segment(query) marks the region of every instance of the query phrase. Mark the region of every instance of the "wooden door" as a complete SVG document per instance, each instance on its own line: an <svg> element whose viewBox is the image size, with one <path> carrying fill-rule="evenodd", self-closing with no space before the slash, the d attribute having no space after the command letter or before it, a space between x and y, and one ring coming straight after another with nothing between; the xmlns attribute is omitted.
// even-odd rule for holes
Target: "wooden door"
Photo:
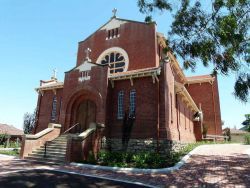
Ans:
<svg viewBox="0 0 250 188"><path fill-rule="evenodd" d="M80 127L77 132L82 132L88 129L90 123L96 121L96 107L95 103L89 100L87 100L83 102L79 105L77 112L77 122L81 125L78 127Z"/></svg>

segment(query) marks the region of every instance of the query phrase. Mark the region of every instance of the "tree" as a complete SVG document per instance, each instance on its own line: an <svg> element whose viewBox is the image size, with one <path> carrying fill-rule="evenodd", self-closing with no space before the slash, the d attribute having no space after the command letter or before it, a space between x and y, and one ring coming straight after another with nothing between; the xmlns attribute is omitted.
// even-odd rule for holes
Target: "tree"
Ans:
<svg viewBox="0 0 250 188"><path fill-rule="evenodd" d="M23 128L25 134L29 134L32 133L33 128L35 127L36 119L36 111L35 109L33 113L28 113L27 111L24 115L24 119Z"/></svg>
<svg viewBox="0 0 250 188"><path fill-rule="evenodd" d="M250 132L250 114L245 114L245 116L246 120L242 122L242 126L243 125L245 126L241 129L247 130L246 131Z"/></svg>
<svg viewBox="0 0 250 188"><path fill-rule="evenodd" d="M201 63L206 67L211 64L213 65L213 70L212 75L220 74L227 75L235 72L237 76L234 88L234 95L243 102L247 102L250 91L250 47L249 30L250 0L213 0L209 1L191 0L181 0L177 1L163 0L139 0L137 1L140 12L146 14L146 21L152 21L152 14L158 10L163 11L170 11L173 17L173 21L170 29L169 30L167 44L169 48L165 49L171 51L181 59L183 63L183 68L188 69L195 70L197 63Z"/></svg>

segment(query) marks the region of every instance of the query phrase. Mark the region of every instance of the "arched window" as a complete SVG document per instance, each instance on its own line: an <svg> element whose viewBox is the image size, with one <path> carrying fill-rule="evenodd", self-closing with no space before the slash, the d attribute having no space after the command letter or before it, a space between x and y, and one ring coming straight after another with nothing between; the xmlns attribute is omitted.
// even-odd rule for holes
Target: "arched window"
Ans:
<svg viewBox="0 0 250 188"><path fill-rule="evenodd" d="M131 117L135 117L136 107L136 90L134 89L130 91L130 101L129 110L129 114Z"/></svg>
<svg viewBox="0 0 250 188"><path fill-rule="evenodd" d="M117 119L123 119L124 115L124 91L119 91L118 94L118 107L117 111L118 109L117 114Z"/></svg>
<svg viewBox="0 0 250 188"><path fill-rule="evenodd" d="M122 49L118 47L113 47L104 51L99 57L97 61L98 64L106 65L107 63L110 67L110 74L119 73L119 72L123 72L127 71L129 62L128 56L125 50Z"/></svg>

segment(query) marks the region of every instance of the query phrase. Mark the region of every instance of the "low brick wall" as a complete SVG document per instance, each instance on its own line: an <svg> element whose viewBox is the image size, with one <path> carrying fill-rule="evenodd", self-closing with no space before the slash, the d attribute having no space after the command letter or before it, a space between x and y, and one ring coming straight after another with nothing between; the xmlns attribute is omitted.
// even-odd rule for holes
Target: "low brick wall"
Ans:
<svg viewBox="0 0 250 188"><path fill-rule="evenodd" d="M67 142L66 160L68 162L81 162L82 160L82 143L83 139L81 138L70 137L72 136L68 137Z"/></svg>
<svg viewBox="0 0 250 188"><path fill-rule="evenodd" d="M150 138L148 139L130 139L128 144L127 151L130 152L157 152L157 140L155 139ZM177 151L186 146L188 144L174 141L166 140L159 140L159 153L164 154L168 153L171 151ZM105 149L111 151L121 151L123 150L122 139L115 138L109 139L103 138L102 141L102 149Z"/></svg>
<svg viewBox="0 0 250 188"><path fill-rule="evenodd" d="M20 158L22 158L22 159L27 156L28 156L28 154L32 153L32 151L39 148L44 145L46 141L50 141L56 138L60 135L61 125L57 124L49 124L48 128L34 135L24 135L22 140L22 144L20 154Z"/></svg>

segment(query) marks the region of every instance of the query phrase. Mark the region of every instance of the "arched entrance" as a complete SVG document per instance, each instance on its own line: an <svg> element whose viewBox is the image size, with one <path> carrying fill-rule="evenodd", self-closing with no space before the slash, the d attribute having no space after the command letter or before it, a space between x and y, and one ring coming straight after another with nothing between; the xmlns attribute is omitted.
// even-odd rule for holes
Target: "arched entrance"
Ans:
<svg viewBox="0 0 250 188"><path fill-rule="evenodd" d="M78 127L77 132L82 132L86 130L91 122L96 122L96 105L93 101L89 100L84 100L84 101L80 103L76 111L76 123L77 123L81 124Z"/></svg>

